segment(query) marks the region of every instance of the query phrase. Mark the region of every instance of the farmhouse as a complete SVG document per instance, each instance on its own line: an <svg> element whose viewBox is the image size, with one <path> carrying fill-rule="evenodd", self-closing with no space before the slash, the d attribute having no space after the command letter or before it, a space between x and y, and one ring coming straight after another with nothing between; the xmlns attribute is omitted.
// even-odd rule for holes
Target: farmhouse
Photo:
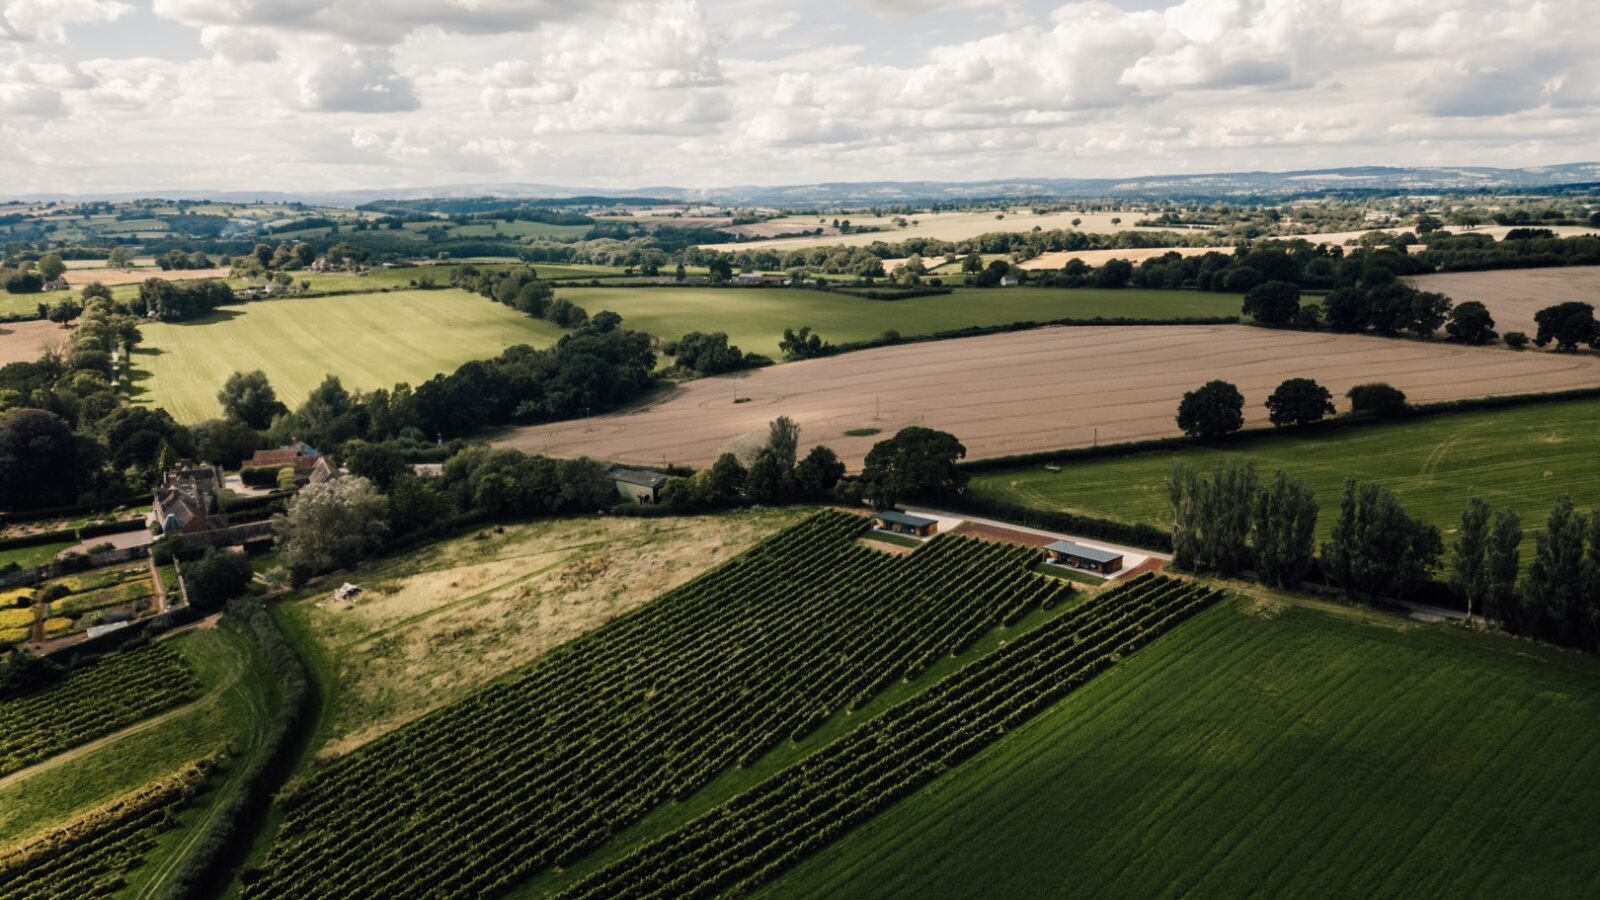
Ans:
<svg viewBox="0 0 1600 900"><path fill-rule="evenodd" d="M161 526L163 534L191 534L207 532L227 526L227 517L222 511L219 496L224 480L220 467L198 465L188 461L174 468L160 487L154 491L153 513L156 523Z"/></svg>
<svg viewBox="0 0 1600 900"><path fill-rule="evenodd" d="M786 276L774 274L750 273L742 273L737 276L738 283L746 285L781 286L789 283Z"/></svg>
<svg viewBox="0 0 1600 900"><path fill-rule="evenodd" d="M618 494L624 498L637 503L655 503L658 498L658 492L669 476L655 472L631 469L613 465L608 472L616 487Z"/></svg>
<svg viewBox="0 0 1600 900"><path fill-rule="evenodd" d="M319 484L337 477L337 472L327 458L305 442L292 439L290 445L270 450L257 450L251 458L244 463L244 468L268 468L273 469L294 468L296 485Z"/></svg>
<svg viewBox="0 0 1600 900"><path fill-rule="evenodd" d="M1123 555L1116 552L1089 547L1065 540L1061 540L1044 546L1047 562L1072 568L1088 570L1104 575L1109 575L1121 569L1123 565Z"/></svg>
<svg viewBox="0 0 1600 900"><path fill-rule="evenodd" d="M892 510L873 512L873 525L875 529L892 533L924 537L932 536L937 530L937 521Z"/></svg>

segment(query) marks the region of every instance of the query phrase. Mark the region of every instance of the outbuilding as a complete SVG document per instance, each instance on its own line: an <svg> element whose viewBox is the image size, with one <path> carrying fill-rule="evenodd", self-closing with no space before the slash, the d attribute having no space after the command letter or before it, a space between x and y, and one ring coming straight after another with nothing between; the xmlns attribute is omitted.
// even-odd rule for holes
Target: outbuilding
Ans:
<svg viewBox="0 0 1600 900"><path fill-rule="evenodd" d="M667 480L668 476L657 472L631 469L620 467L613 467L608 474L613 481L619 495L625 499L638 503L644 504L657 502L659 489Z"/></svg>
<svg viewBox="0 0 1600 900"><path fill-rule="evenodd" d="M1077 569L1092 571L1102 575L1110 575L1120 570L1123 566L1124 556L1118 552L1085 546L1071 541L1061 540L1044 546L1047 561L1054 564Z"/></svg>
<svg viewBox="0 0 1600 900"><path fill-rule="evenodd" d="M874 528L887 532L922 537L932 536L937 530L937 520L907 514L893 510L875 511L872 516Z"/></svg>

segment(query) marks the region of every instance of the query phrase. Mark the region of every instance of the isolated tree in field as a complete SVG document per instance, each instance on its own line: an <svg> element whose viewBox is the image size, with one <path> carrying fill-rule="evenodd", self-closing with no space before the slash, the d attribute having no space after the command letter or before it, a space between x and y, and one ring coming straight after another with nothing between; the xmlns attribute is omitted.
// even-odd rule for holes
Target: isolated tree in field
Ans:
<svg viewBox="0 0 1600 900"><path fill-rule="evenodd" d="M950 433L916 426L901 429L894 437L875 444L866 456L861 478L863 489L878 509L890 508L903 499L918 497L930 497L957 492L966 485L968 476L957 465L957 461L965 456L967 449Z"/></svg>
<svg viewBox="0 0 1600 900"><path fill-rule="evenodd" d="M254 575L249 559L245 554L231 550L208 549L201 558L183 566L182 574L191 604L199 611L212 611L221 609L226 602L245 593Z"/></svg>
<svg viewBox="0 0 1600 900"><path fill-rule="evenodd" d="M273 519L280 543L282 563L299 578L351 565L379 551L387 534L387 511L385 499L369 480L355 475L302 488L290 502L287 512Z"/></svg>
<svg viewBox="0 0 1600 900"><path fill-rule="evenodd" d="M129 248L122 246L114 246L108 252L106 263L107 268L116 268L123 269L131 267L133 260L133 253Z"/></svg>
<svg viewBox="0 0 1600 900"><path fill-rule="evenodd" d="M800 427L788 416L780 416L769 423L769 432L766 447L773 455L784 473L790 471L796 464Z"/></svg>
<svg viewBox="0 0 1600 900"><path fill-rule="evenodd" d="M1493 343L1498 337L1492 316L1485 305L1477 301L1466 301L1454 307L1444 328L1450 339L1457 342L1477 345Z"/></svg>
<svg viewBox="0 0 1600 900"><path fill-rule="evenodd" d="M1315 530L1319 508L1312 489L1302 481L1291 477L1279 468L1273 482L1258 492L1255 504L1254 533L1253 544L1256 570L1265 584L1290 589L1298 587L1315 562Z"/></svg>
<svg viewBox="0 0 1600 900"><path fill-rule="evenodd" d="M1280 281L1270 281L1250 289L1244 297L1242 309L1244 314L1251 316L1258 324L1277 327L1294 322L1300 310L1300 290L1297 284Z"/></svg>
<svg viewBox="0 0 1600 900"><path fill-rule="evenodd" d="M1319 421L1336 412L1329 390L1309 378L1294 378L1283 381L1266 402L1270 420L1273 425L1281 427L1303 425Z"/></svg>
<svg viewBox="0 0 1600 900"><path fill-rule="evenodd" d="M1600 345L1600 327L1597 327L1593 304L1571 301L1548 307L1537 312L1534 319L1539 327L1533 342L1543 348L1554 341L1556 350L1563 352L1572 352L1581 344Z"/></svg>
<svg viewBox="0 0 1600 900"><path fill-rule="evenodd" d="M1242 410L1245 400L1235 385L1221 380L1214 380L1193 391L1187 392L1180 403L1176 420L1178 426L1188 435L1205 439L1213 439L1239 430L1243 424Z"/></svg>
<svg viewBox="0 0 1600 900"><path fill-rule="evenodd" d="M1489 590L1489 575L1488 564L1490 513L1489 505L1481 498L1473 497L1462 514L1460 525L1452 550L1450 581L1452 586L1465 601L1469 620L1475 609L1481 613L1486 604Z"/></svg>
<svg viewBox="0 0 1600 900"><path fill-rule="evenodd" d="M37 263L37 271L46 282L54 282L65 274L67 267L59 255L53 253L42 256Z"/></svg>
<svg viewBox="0 0 1600 900"><path fill-rule="evenodd" d="M217 397L226 416L244 423L253 429L260 430L267 428L275 417L288 411L286 406L279 402L263 370L254 370L247 373L236 371L227 378Z"/></svg>
<svg viewBox="0 0 1600 900"><path fill-rule="evenodd" d="M81 313L83 308L76 298L67 297L50 306L47 313L47 319L53 323L64 324L78 317Z"/></svg>
<svg viewBox="0 0 1600 900"><path fill-rule="evenodd" d="M1384 383L1371 383L1353 386L1346 395L1350 401L1353 413L1370 415L1382 418L1400 416L1408 411L1406 396L1402 391Z"/></svg>
<svg viewBox="0 0 1600 900"><path fill-rule="evenodd" d="M1508 616L1520 609L1520 596L1517 582L1521 572L1520 547L1523 537L1519 514L1508 506L1495 514L1487 541L1485 556L1485 596L1482 615L1504 621Z"/></svg>
<svg viewBox="0 0 1600 900"><path fill-rule="evenodd" d="M1343 589L1348 597L1369 601L1407 596L1427 581L1444 549L1439 529L1408 516L1390 491L1375 483L1346 479L1338 519L1329 542L1323 545L1323 566L1333 584Z"/></svg>
<svg viewBox="0 0 1600 900"><path fill-rule="evenodd" d="M1527 346L1531 339L1525 332L1517 331L1510 331L1503 335L1502 340L1508 348L1515 350L1523 350Z"/></svg>

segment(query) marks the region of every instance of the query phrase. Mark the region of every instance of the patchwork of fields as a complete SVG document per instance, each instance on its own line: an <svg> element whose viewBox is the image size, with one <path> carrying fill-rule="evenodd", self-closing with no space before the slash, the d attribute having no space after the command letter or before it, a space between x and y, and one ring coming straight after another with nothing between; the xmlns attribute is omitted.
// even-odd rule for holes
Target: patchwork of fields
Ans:
<svg viewBox="0 0 1600 900"><path fill-rule="evenodd" d="M558 294L593 313L606 308L621 314L627 325L672 342L690 331L724 331L739 348L781 360L778 343L785 328L809 326L831 343L846 343L876 340L888 329L909 337L969 327L1007 325L1017 322L1104 318L1162 319L1240 316L1241 296L1187 291L1063 289L1016 287L997 289L956 289L953 293L891 301L872 301L842 293L795 289L718 288L702 287L668 288L558 288Z"/></svg>
<svg viewBox="0 0 1600 900"><path fill-rule="evenodd" d="M470 360L494 357L513 344L548 346L561 336L562 329L461 290L446 289L265 301L224 308L206 319L183 323L156 323L143 327L144 341L132 357L136 373L146 373L143 398L169 411L181 422L192 423L219 415L216 393L230 372L265 370L280 399L294 407L329 374L339 376L347 389L371 390L404 381L416 384Z"/></svg>
<svg viewBox="0 0 1600 900"><path fill-rule="evenodd" d="M1443 293L1458 303L1477 300L1487 307L1495 321L1496 330L1502 335L1511 331L1521 331L1532 338L1538 333L1534 315L1541 309L1566 301L1581 301L1600 307L1600 266L1564 267L1441 273L1418 276L1408 279L1419 289Z"/></svg>
<svg viewBox="0 0 1600 900"><path fill-rule="evenodd" d="M764 433L771 418L786 414L802 426L802 444L826 443L851 465L858 465L878 437L847 434L868 427L888 434L912 424L950 431L964 443L972 459L1176 435L1175 411L1183 393L1217 377L1236 383L1246 397L1246 426L1266 425L1265 399L1286 377L1313 377L1340 397L1353 384L1386 380L1421 402L1592 386L1600 379L1600 360L1592 356L1558 356L1360 336L1274 331L1245 327L1126 326L1049 328L871 350L690 382L645 409L514 430L498 440L505 445L563 456L585 455L640 464L709 465L718 454Z"/></svg>
<svg viewBox="0 0 1600 900"><path fill-rule="evenodd" d="M803 863L761 896L791 898L1074 897L1576 897L1590 895L1600 874L1600 825L1586 812L1600 803L1600 666L1591 658L1508 638L1413 623L1324 604L1285 603L1269 599L1220 604L1162 638L988 749Z"/></svg>
<svg viewBox="0 0 1600 900"><path fill-rule="evenodd" d="M1140 228L1132 224L1145 215L1137 212L1097 213L1073 211L1052 211L1039 216L1029 209L1015 208L1002 213L998 210L963 210L919 213L896 216L849 215L843 216L788 216L751 226L737 227L762 235L824 228L824 235L700 245L705 248L731 252L748 249L798 249L819 246L866 246L879 241L891 243L917 238L957 241L992 232L1026 232L1037 227L1044 230L1077 230L1087 233L1112 233L1120 231L1162 230ZM830 225L835 218L847 219L853 226L884 229L880 231L840 234ZM904 217L908 222L907 227L898 227L893 221Z"/></svg>

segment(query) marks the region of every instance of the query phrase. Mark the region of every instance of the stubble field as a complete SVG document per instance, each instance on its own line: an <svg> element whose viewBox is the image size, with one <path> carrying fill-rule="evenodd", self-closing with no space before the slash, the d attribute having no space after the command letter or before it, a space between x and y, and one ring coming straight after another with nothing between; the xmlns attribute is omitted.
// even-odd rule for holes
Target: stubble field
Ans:
<svg viewBox="0 0 1600 900"><path fill-rule="evenodd" d="M1567 267L1442 273L1418 276L1409 280L1419 289L1444 293L1458 304L1468 301L1479 301L1489 309L1499 334L1520 330L1531 338L1538 334L1534 315L1541 309L1566 301L1581 301L1600 306L1600 266Z"/></svg>
<svg viewBox="0 0 1600 900"><path fill-rule="evenodd" d="M1177 435L1174 414L1183 393L1217 377L1235 383L1246 396L1246 427L1266 424L1265 399L1280 382L1290 377L1313 377L1340 398L1353 384L1386 380L1420 402L1587 387L1600 382L1600 359L1584 356L1565 357L1360 336L1273 331L1242 326L1093 326L1052 328L876 349L691 382L637 410L514 430L498 441L527 451L566 456L587 455L629 463L707 465L720 453L763 435L770 419L787 414L802 426L802 445L828 444L856 468L879 435L849 436L850 430L875 429L885 436L911 424L954 432L973 459Z"/></svg>

